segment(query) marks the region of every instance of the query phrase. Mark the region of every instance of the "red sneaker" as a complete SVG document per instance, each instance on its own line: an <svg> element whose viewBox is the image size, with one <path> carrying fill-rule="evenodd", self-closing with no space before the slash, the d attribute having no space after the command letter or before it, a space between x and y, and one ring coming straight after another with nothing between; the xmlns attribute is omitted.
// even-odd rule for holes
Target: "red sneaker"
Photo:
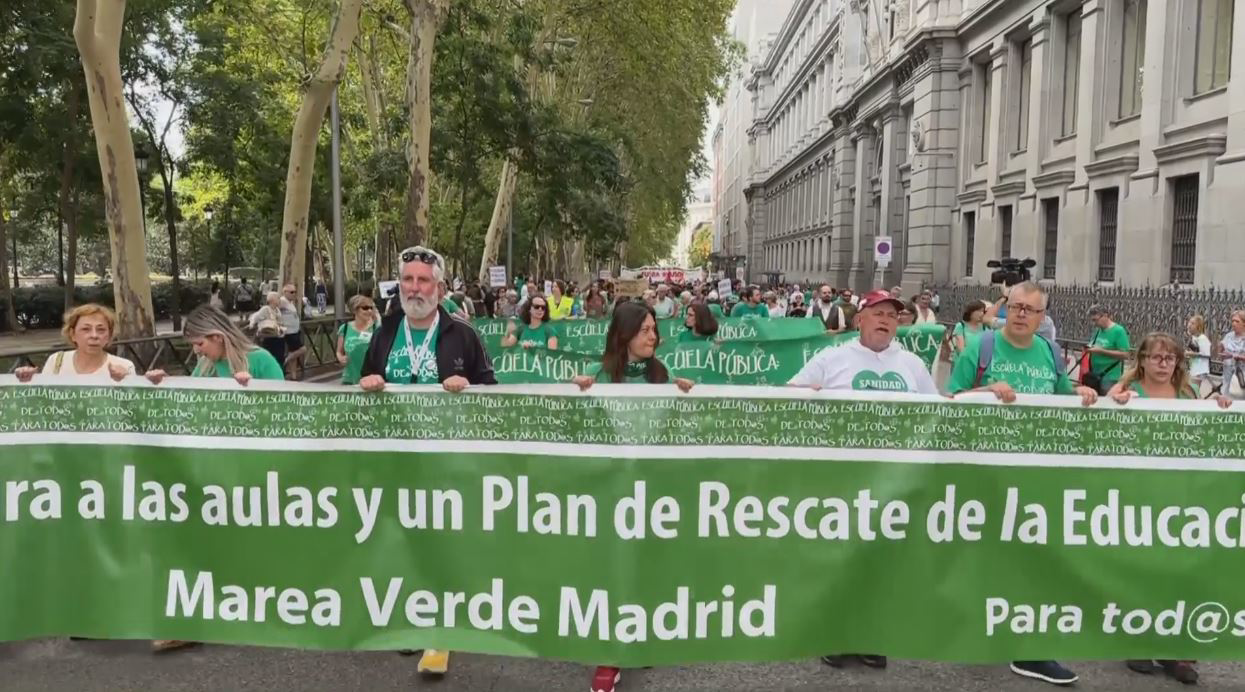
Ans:
<svg viewBox="0 0 1245 692"><path fill-rule="evenodd" d="M591 687L591 692L615 692L615 687L620 679L620 669L616 667L600 666L596 670Z"/></svg>

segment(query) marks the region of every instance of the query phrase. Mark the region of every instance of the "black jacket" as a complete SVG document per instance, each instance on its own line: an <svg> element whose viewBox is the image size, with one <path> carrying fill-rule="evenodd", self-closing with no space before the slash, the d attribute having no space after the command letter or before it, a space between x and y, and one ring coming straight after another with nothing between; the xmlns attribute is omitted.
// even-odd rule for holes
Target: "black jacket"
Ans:
<svg viewBox="0 0 1245 692"><path fill-rule="evenodd" d="M439 318L436 346L436 353L439 381L443 382L453 376L464 376L471 384L497 384L491 360L479 336L472 327L450 316L443 307L438 306ZM361 372L362 376L377 375L384 376L389 355L405 315L402 311L383 318L380 328L372 338Z"/></svg>

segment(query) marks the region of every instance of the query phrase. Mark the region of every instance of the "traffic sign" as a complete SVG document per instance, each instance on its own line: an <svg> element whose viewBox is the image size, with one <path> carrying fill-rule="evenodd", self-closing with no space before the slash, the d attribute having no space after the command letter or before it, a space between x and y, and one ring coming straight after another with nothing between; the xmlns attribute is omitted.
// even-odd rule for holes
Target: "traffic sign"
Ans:
<svg viewBox="0 0 1245 692"><path fill-rule="evenodd" d="M875 259L880 266L888 266L892 260L893 252L893 244L891 236L877 236L875 239L875 247L874 249Z"/></svg>

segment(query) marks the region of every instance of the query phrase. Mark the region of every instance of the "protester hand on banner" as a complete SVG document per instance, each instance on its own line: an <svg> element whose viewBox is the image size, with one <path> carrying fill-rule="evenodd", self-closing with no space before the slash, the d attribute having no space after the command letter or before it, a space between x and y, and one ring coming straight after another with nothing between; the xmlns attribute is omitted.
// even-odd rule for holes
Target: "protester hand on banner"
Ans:
<svg viewBox="0 0 1245 692"><path fill-rule="evenodd" d="M987 391L993 392L997 398L1004 403L1009 404L1015 402L1017 396L1015 390L1007 382L999 381L991 384L984 388Z"/></svg>
<svg viewBox="0 0 1245 692"><path fill-rule="evenodd" d="M377 375L369 375L361 379L359 384L363 391L370 392L376 392L383 391L385 387L385 380L383 376Z"/></svg>
<svg viewBox="0 0 1245 692"><path fill-rule="evenodd" d="M249 372L243 371L233 373L233 379L240 385L245 387L251 381L252 377Z"/></svg>
<svg viewBox="0 0 1245 692"><path fill-rule="evenodd" d="M153 385L160 385L167 376L167 374L164 370L158 369L146 371L145 375L146 379Z"/></svg>
<svg viewBox="0 0 1245 692"><path fill-rule="evenodd" d="M690 392L694 385L693 381L683 378L674 378L674 384L683 392Z"/></svg>
<svg viewBox="0 0 1245 692"><path fill-rule="evenodd" d="M469 385L469 381L464 377L455 375L448 378L442 383L443 388L448 392L455 393L463 392Z"/></svg>
<svg viewBox="0 0 1245 692"><path fill-rule="evenodd" d="M586 375L579 375L572 378L572 383L576 385L582 391L587 391L594 384L595 380L593 377Z"/></svg>
<svg viewBox="0 0 1245 692"><path fill-rule="evenodd" d="M19 382L23 383L27 383L31 382L33 375L37 372L37 368L29 366L26 366L15 369L14 373Z"/></svg>

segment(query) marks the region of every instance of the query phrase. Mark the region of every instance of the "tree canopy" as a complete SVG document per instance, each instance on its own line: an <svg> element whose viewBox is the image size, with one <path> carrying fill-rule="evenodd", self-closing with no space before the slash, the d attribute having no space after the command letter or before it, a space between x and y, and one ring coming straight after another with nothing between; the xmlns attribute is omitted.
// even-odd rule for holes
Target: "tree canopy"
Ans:
<svg viewBox="0 0 1245 692"><path fill-rule="evenodd" d="M519 170L514 219L513 256L519 274L590 271L619 262L637 266L669 254L693 180L705 170L700 151L708 104L738 55L725 28L733 0L451 0L437 29L432 75L428 242L446 255L455 274L472 277L478 267L504 161L513 160ZM338 4L327 0L129 0L120 57L133 139L151 158L142 181L149 263L156 279L171 272L170 236L175 234L182 275L218 275L227 268L274 269L279 258L291 133L302 98L319 63ZM0 8L0 211L16 241L22 274L52 273L61 282L79 272L107 273L109 248L100 175L74 37L72 3L14 0ZM412 36L403 0L367 0L338 87L342 134L342 178L348 270L357 275L392 273L392 257L403 241L408 183L408 57ZM330 250L329 129L320 128L307 220L309 273L325 272ZM73 221L72 248L66 249L65 226Z"/></svg>

